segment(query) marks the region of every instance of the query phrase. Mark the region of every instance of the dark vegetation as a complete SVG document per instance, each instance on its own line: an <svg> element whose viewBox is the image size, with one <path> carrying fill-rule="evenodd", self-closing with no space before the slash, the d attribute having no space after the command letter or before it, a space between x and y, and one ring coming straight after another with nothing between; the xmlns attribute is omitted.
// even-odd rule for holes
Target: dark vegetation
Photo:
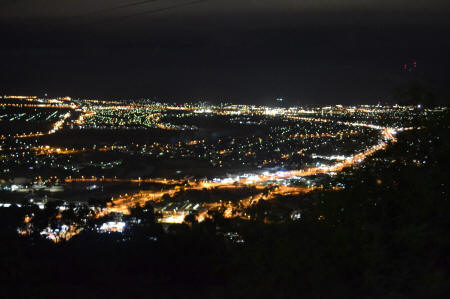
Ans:
<svg viewBox="0 0 450 299"><path fill-rule="evenodd" d="M123 234L102 234L94 232L95 223L84 223L85 230L67 242L54 244L34 234L21 238L15 229L22 224L27 208L0 208L0 298L203 298L447 298L450 293L450 205L448 189L450 140L448 119L443 122L433 122L426 129L402 133L398 142L385 151L371 158L359 167L346 170L341 177L346 188L336 192L316 192L301 199L301 220L279 222L271 218L271 211L284 208L281 198L274 203L262 202L252 212L253 220L224 220L219 213L212 213L212 219L197 224L191 216L187 224L172 226L165 230L155 221L157 217L150 206L134 209L127 220L131 223ZM52 218L53 207L41 211L35 221L44 225ZM245 242L239 244L226 236L230 232L237 232ZM73 220L81 215L62 215Z"/></svg>

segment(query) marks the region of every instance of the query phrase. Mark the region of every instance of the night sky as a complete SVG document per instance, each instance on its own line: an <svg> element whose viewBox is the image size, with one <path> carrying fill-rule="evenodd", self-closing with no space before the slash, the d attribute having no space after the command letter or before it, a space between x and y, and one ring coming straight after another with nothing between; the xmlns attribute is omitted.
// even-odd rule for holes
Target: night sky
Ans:
<svg viewBox="0 0 450 299"><path fill-rule="evenodd" d="M15 94L60 96L115 98L148 97L182 102L187 101L208 100L212 102L229 101L236 103L269 104L279 97L285 98L287 104L361 104L389 100L393 90L411 77L409 72L402 71L401 65L417 61L416 73L440 94L449 94L445 87L450 85L450 6L443 0L411 1L379 0L308 0L304 1L284 0L206 0L202 1L180 0L159 0L149 1L127 0L0 0L0 93Z"/></svg>

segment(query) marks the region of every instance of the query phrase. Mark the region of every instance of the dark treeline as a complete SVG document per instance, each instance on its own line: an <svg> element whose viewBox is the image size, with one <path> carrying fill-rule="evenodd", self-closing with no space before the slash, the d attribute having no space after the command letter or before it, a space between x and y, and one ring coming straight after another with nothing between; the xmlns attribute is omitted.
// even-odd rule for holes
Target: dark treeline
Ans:
<svg viewBox="0 0 450 299"><path fill-rule="evenodd" d="M156 222L157 216L150 206L133 209L126 220L130 223L124 233L98 233L94 231L95 223L83 223L84 231L66 242L52 243L33 233L23 238L17 232L17 227L22 225L28 208L0 208L0 298L9 298L262 298L447 298L450 293L450 204L448 190L450 139L448 118L445 122L433 122L426 129L406 132L399 136L399 142L364 162L361 166L345 170L342 175L346 189L338 191L319 191L301 199L300 220L279 222L270 215L274 209L282 209L282 199L272 202L261 202L251 213L253 220L225 219L218 213L211 213L212 218L198 224L193 218L183 225L174 225L165 230ZM51 205L35 221L52 219ZM229 237L230 233L236 233L244 243ZM65 218L74 220L79 216L66 214Z"/></svg>

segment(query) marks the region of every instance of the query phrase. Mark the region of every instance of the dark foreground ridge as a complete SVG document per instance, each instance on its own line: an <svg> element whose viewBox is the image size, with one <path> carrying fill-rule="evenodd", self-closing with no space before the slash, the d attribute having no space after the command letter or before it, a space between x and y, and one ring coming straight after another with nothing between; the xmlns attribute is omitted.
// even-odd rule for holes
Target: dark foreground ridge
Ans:
<svg viewBox="0 0 450 299"><path fill-rule="evenodd" d="M219 212L209 220L199 223L187 216L185 224L171 226L165 229L158 223L152 209L134 209L129 217L138 220L123 233L94 233L93 223L79 223L85 229L67 242L53 243L36 234L18 236L17 230L31 206L0 208L0 298L267 298L446 298L450 291L450 203L448 197L449 158L450 146L448 116L445 121L428 124L425 129L403 132L398 137L398 142L359 165L345 170L343 176L346 188L338 191L316 191L300 196L299 219L280 221L292 198L261 202L249 212L253 220L224 219ZM45 225L54 220L52 206L48 205L34 221L43 221ZM62 216L75 219L77 215L67 213Z"/></svg>

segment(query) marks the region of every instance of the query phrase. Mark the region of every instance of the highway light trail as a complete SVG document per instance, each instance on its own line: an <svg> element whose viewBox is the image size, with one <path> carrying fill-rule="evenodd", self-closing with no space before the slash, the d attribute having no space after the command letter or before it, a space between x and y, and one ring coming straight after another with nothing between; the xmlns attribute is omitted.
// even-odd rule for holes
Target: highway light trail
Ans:
<svg viewBox="0 0 450 299"><path fill-rule="evenodd" d="M252 185L261 190L265 188L264 183L315 175L322 174L329 174L339 172L343 169L359 163L376 152L385 149L389 142L396 142L395 136L397 131L391 128L383 128L369 124L355 123L346 123L346 125L371 127L380 130L381 138L378 143L361 152L349 157L342 161L329 166L322 166L300 170L286 171L261 175L257 174L252 174L245 178L238 177L211 181L188 181L188 186L183 187L184 190L196 190L220 188L241 188L247 185ZM178 190L173 189L159 192L141 192L136 195L127 195L113 201L102 213L102 215L114 212L118 212L126 214L129 212L129 208L139 205L143 206L148 201L155 202L159 201L165 195L173 196ZM276 195L287 195L305 193L315 189L314 187L308 188L278 185L275 192L270 192L271 196ZM160 179L134 180L102 179L107 181L110 180L134 182L154 182L171 184L182 184L183 180L162 180ZM176 216L172 216L162 219L163 222L169 222L178 223L184 219L185 213L182 213ZM225 216L230 218L232 214L232 208L228 207ZM241 202L243 206L249 206L252 202L248 199ZM97 179L92 178L88 179L76 179L80 182L85 181L97 181ZM66 179L67 183L75 179ZM205 219L204 212L200 218Z"/></svg>
<svg viewBox="0 0 450 299"><path fill-rule="evenodd" d="M319 107L306 109L301 107L273 108L264 106L185 104L179 106L151 101L120 101L19 98L8 98L0 104L0 121L15 129L16 123L27 129L30 122L38 122L41 126L37 132L22 134L1 134L0 161L5 166L3 172L7 176L16 169L26 169L33 177L25 184L10 184L10 192L32 193L39 190L72 194L76 197L78 192L93 192L103 197L102 209L96 208L95 218L111 214L128 214L132 208L151 202L157 212L162 212L161 223L181 223L188 214L194 211L199 222L210 217L210 210L218 210L226 218L237 217L248 219L246 210L262 200L273 200L282 197L301 195L322 188L322 176L337 174L345 168L361 163L368 157L397 141L396 132L412 129L414 116L435 112L416 110L412 107L361 106L357 107ZM170 171L154 172L139 164L157 164L166 165L166 161L178 161ZM220 200L220 192L241 194L230 202ZM209 172L195 173L196 162L205 163ZM204 194L207 200L199 199L187 200L191 194ZM39 139L61 131L65 133L54 137ZM325 187L332 190L343 188L338 184ZM83 139L86 131L87 139L73 142L72 136ZM121 183L130 191L116 190ZM126 138L114 141L115 134ZM221 134L213 135L220 130L224 130ZM153 133L161 136L153 139ZM153 191L145 190L150 185ZM40 128L50 126L47 131Z"/></svg>
<svg viewBox="0 0 450 299"><path fill-rule="evenodd" d="M71 116L70 112L65 113L62 118L52 125L51 129L49 131L45 132L26 133L14 135L13 138L33 138L40 137L53 134L60 130L63 126L66 120Z"/></svg>

